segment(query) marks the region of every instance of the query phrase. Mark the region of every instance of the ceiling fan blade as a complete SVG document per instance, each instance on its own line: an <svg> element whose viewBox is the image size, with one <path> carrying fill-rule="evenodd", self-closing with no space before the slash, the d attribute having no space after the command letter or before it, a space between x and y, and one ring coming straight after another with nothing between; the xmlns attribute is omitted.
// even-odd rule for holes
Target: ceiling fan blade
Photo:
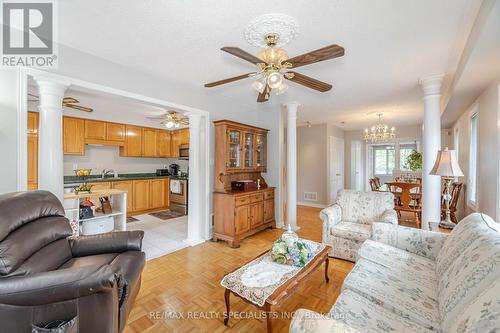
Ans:
<svg viewBox="0 0 500 333"><path fill-rule="evenodd" d="M253 55L237 47L222 47L221 50L252 63L255 64L261 63L265 63L265 62Z"/></svg>
<svg viewBox="0 0 500 333"><path fill-rule="evenodd" d="M291 71L289 71L283 76L287 79L294 82L319 91L324 92L328 91L332 89L332 85L323 82L312 78L305 75L301 74Z"/></svg>
<svg viewBox="0 0 500 333"><path fill-rule="evenodd" d="M306 53L286 60L285 62L289 63L293 66L290 68L295 68L306 65L318 62L335 58L343 56L345 51L343 47L334 44L329 46Z"/></svg>
<svg viewBox="0 0 500 333"><path fill-rule="evenodd" d="M78 103L80 102L76 99L71 97L66 97L64 98L63 99L63 103Z"/></svg>
<svg viewBox="0 0 500 333"><path fill-rule="evenodd" d="M251 72L253 73L249 73L234 77L225 79L218 81L213 82L205 84L204 86L207 87L213 87L224 84L239 80L247 78L255 75L257 73L255 72Z"/></svg>
<svg viewBox="0 0 500 333"><path fill-rule="evenodd" d="M63 106L67 108L70 108L86 112L93 112L93 109L91 108L81 106L77 105L70 104L64 103Z"/></svg>
<svg viewBox="0 0 500 333"><path fill-rule="evenodd" d="M268 86L266 86L266 87L262 93L259 93L257 100L259 103L268 101L270 96L271 90L272 89Z"/></svg>

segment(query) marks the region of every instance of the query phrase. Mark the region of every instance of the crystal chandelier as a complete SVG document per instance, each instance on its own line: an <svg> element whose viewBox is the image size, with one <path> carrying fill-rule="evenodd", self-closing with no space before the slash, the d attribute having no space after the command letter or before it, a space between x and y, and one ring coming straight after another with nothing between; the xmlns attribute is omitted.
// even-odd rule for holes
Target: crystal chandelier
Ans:
<svg viewBox="0 0 500 333"><path fill-rule="evenodd" d="M381 121L382 113L377 114L379 120L377 124L372 126L370 129L366 128L364 132L364 137L366 142L377 143L388 142L386 141L396 138L395 127L391 127L390 130L388 125L382 123Z"/></svg>

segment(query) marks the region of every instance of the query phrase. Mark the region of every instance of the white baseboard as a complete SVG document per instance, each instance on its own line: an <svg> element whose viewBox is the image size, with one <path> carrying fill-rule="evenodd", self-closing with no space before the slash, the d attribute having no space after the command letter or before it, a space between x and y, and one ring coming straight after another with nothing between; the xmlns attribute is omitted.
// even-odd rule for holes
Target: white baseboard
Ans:
<svg viewBox="0 0 500 333"><path fill-rule="evenodd" d="M322 204L313 203L309 202L297 202L297 205L312 207L319 208L324 208L328 207L328 205Z"/></svg>

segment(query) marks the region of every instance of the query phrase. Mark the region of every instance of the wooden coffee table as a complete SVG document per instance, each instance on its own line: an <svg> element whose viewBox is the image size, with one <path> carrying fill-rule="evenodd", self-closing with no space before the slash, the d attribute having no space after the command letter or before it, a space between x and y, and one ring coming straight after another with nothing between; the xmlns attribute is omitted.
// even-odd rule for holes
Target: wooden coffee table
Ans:
<svg viewBox="0 0 500 333"><path fill-rule="evenodd" d="M315 255L297 274L293 276L276 289L266 300L264 306L259 306L253 303L229 289L225 288L225 295L226 313L224 321L224 325L228 325L230 315L230 297L231 293L242 299L246 302L253 305L259 309L266 312L267 328L267 332L272 332L272 321L274 317L274 310L280 306L288 297L292 295L299 285L301 281L308 277L310 273L317 269L324 261L325 265L325 270L324 274L326 283L329 282L328 270L329 264L329 258L328 253L331 248L330 246L326 246L322 250ZM270 252L268 250L251 260L247 264ZM228 274L236 271L242 267L239 267Z"/></svg>

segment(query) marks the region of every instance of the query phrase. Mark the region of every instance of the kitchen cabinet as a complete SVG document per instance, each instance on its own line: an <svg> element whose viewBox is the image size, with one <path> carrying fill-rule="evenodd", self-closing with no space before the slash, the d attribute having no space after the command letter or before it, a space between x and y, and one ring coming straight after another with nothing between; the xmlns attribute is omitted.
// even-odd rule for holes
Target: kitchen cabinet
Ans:
<svg viewBox="0 0 500 333"><path fill-rule="evenodd" d="M122 190L127 191L127 213L133 212L134 210L134 199L133 182L131 181L113 181L111 187L114 189L118 189Z"/></svg>
<svg viewBox="0 0 500 333"><path fill-rule="evenodd" d="M150 180L134 180L133 183L134 200L133 205L135 211L139 211L148 210L150 207Z"/></svg>
<svg viewBox="0 0 500 333"><path fill-rule="evenodd" d="M189 128L185 128L177 131L178 132L179 140L179 144L181 145L185 144L189 144Z"/></svg>
<svg viewBox="0 0 500 333"><path fill-rule="evenodd" d="M125 145L122 147L120 147L120 155L130 157L142 157L142 127L130 125L126 125L126 132Z"/></svg>
<svg viewBox="0 0 500 333"><path fill-rule="evenodd" d="M164 207L166 198L165 197L165 183L163 179L156 179L154 180L150 180L150 186L149 184L150 192L150 203L149 208L154 209Z"/></svg>
<svg viewBox="0 0 500 333"><path fill-rule="evenodd" d="M261 225L264 221L264 206L263 202L259 202L250 205L250 223L251 227L255 227Z"/></svg>
<svg viewBox="0 0 500 333"><path fill-rule="evenodd" d="M27 182L28 190L36 190L38 187L38 132L39 114L36 112L28 112L27 142L27 148L28 154L27 161L28 167Z"/></svg>
<svg viewBox="0 0 500 333"><path fill-rule="evenodd" d="M147 157L156 157L157 155L157 133L156 129L150 128L143 128L142 131L142 156Z"/></svg>
<svg viewBox="0 0 500 333"><path fill-rule="evenodd" d="M91 191L94 190L104 190L111 189L111 182L90 182L87 184L92 185Z"/></svg>
<svg viewBox="0 0 500 333"><path fill-rule="evenodd" d="M234 219L235 233L239 234L248 231L250 227L249 218L250 220L249 210L249 206L241 206L235 208Z"/></svg>
<svg viewBox="0 0 500 333"><path fill-rule="evenodd" d="M157 151L156 153L157 157L167 157L165 158L171 157L171 134L169 131L163 130L157 130Z"/></svg>
<svg viewBox="0 0 500 333"><path fill-rule="evenodd" d="M85 139L104 140L106 140L106 123L102 121L94 120L85 120Z"/></svg>
<svg viewBox="0 0 500 333"><path fill-rule="evenodd" d="M63 153L67 155L85 155L85 120L79 118L67 117L63 117Z"/></svg>
<svg viewBox="0 0 500 333"><path fill-rule="evenodd" d="M109 141L113 141L124 142L125 140L125 126L124 124L112 123L108 123L110 122L106 123L106 140Z"/></svg>
<svg viewBox="0 0 500 333"><path fill-rule="evenodd" d="M189 144L189 128L184 128L186 129L183 129L171 131L171 153L172 157L179 157L179 146L185 144Z"/></svg>

